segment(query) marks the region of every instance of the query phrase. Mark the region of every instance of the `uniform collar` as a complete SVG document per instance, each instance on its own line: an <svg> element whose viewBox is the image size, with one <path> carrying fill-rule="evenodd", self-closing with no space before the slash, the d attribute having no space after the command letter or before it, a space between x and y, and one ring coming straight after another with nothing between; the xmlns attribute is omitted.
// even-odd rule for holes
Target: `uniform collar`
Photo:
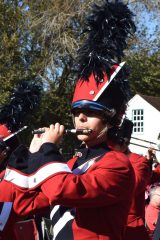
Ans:
<svg viewBox="0 0 160 240"><path fill-rule="evenodd" d="M97 156L103 155L107 152L111 150L110 149L107 145L106 143L103 143L99 144L89 148L85 148L85 146L81 146L81 147L76 154L76 155L78 158L76 163L74 167L74 168L79 166L84 163L90 159L91 159Z"/></svg>

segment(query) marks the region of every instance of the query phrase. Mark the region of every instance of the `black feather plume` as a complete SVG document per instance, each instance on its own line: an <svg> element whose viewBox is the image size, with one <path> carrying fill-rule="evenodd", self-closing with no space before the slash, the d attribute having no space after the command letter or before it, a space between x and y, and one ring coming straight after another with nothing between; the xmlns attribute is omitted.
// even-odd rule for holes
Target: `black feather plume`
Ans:
<svg viewBox="0 0 160 240"><path fill-rule="evenodd" d="M33 110L38 107L40 100L41 93L42 89L42 85L27 81L22 81L18 83L18 84L13 90L10 97L10 101L9 103L5 105L0 107L0 123L6 125L8 129L12 132L17 131L23 124L25 119L29 114L33 113Z"/></svg>
<svg viewBox="0 0 160 240"><path fill-rule="evenodd" d="M94 4L92 8L92 13L87 19L87 27L85 31L88 35L87 39L79 50L78 53L78 68L79 78L87 80L91 73L92 72L97 80L102 79L104 72L110 77L111 68L113 65L121 62L121 59L124 55L123 51L127 46L127 41L128 37L132 35L136 30L135 24L132 19L134 14L129 10L128 6L121 2L117 0L113 2L109 2L108 0L105 0L101 6Z"/></svg>

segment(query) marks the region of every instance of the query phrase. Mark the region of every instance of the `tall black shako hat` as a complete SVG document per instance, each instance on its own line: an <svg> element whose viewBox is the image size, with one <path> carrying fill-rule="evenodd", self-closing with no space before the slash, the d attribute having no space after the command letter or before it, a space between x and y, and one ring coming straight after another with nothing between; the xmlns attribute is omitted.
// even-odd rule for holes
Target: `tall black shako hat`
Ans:
<svg viewBox="0 0 160 240"><path fill-rule="evenodd" d="M127 46L127 38L133 35L136 29L135 25L132 19L133 15L128 6L119 1L112 2L105 0L101 6L94 4L92 7L92 14L87 19L87 26L84 32L85 32L89 35L78 52L78 82L77 82L73 98L71 109L73 113L76 108L88 108L105 114L113 125L119 124L119 117L124 113L126 105L130 97L130 93L129 84L127 79L129 74L128 68L124 62L121 63L121 59L124 55L124 50Z"/></svg>
<svg viewBox="0 0 160 240"><path fill-rule="evenodd" d="M14 132L18 130L23 126L26 119L29 115L33 114L33 113L39 105L42 90L42 86L41 83L36 83L32 81L22 80L13 88L13 89L11 93L10 94L10 101L6 104L2 106L0 106L0 124L4 126L8 129L8 131L13 133ZM1 135L1 130L0 133Z"/></svg>
<svg viewBox="0 0 160 240"><path fill-rule="evenodd" d="M20 128L24 127L25 122L29 115L33 114L38 107L39 106L42 89L42 87L40 83L36 83L32 81L22 80L13 88L13 89L10 94L10 100L5 104L0 106L0 138L2 143L6 143L6 145L10 147L11 150L15 149L18 145L19 144L18 139L15 134L13 138L14 133L20 130Z"/></svg>

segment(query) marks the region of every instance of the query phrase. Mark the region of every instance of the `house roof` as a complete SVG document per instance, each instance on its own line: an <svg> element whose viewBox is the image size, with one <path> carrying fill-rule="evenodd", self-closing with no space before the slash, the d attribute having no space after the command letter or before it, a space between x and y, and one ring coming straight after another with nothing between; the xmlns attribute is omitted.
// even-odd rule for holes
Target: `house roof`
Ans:
<svg viewBox="0 0 160 240"><path fill-rule="evenodd" d="M142 95L140 93L140 96L154 107L159 111L160 111L160 97L156 97L152 96Z"/></svg>

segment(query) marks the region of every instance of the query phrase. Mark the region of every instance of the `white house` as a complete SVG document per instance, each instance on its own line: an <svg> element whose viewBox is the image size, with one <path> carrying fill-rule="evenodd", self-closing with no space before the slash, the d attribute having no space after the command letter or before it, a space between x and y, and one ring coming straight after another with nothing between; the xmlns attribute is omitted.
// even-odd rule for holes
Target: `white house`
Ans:
<svg viewBox="0 0 160 240"><path fill-rule="evenodd" d="M127 118L131 120L134 124L131 141L134 144L130 144L130 150L137 153L145 155L147 151L147 147L151 146L151 144L154 148L159 149L157 144L158 142L158 137L160 133L160 97L157 97L142 95L137 94L129 101L128 105L128 109L126 114ZM156 151L157 158L160 162L160 151ZM136 146L138 145L142 145L146 147L144 147ZM140 139L144 140L146 141L141 141Z"/></svg>

